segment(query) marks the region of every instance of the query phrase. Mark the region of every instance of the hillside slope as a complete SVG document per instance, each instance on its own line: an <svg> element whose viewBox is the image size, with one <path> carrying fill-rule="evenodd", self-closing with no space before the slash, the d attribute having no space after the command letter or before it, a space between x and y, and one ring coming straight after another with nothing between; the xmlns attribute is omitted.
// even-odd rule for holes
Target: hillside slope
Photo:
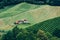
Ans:
<svg viewBox="0 0 60 40"><path fill-rule="evenodd" d="M29 30L33 30L31 31L42 29L40 30L44 30L44 31L52 33L56 28L60 28L60 17L55 17L57 18L50 19L36 24L27 28Z"/></svg>
<svg viewBox="0 0 60 40"><path fill-rule="evenodd" d="M57 7L47 5L43 5L39 6L41 5L36 5L24 3L20 3L22 4L19 4L9 9L8 10L1 13L0 14L0 19L1 23L0 27L1 25L0 30L8 30L12 28L13 23L17 20L25 19L30 20L28 21L32 24L28 25L23 25L25 24L18 25L19 28L25 28L29 26L33 25L40 22L53 18L60 16L59 12L60 13L59 9L60 11L60 7L56 6ZM2 28L2 26L3 26L3 27Z"/></svg>
<svg viewBox="0 0 60 40"><path fill-rule="evenodd" d="M32 10L37 8L40 7L40 5L32 5L33 4L21 3L21 4L19 4L11 8L9 8L9 9L0 13L0 25L3 29L6 29L4 28L5 26L9 26L8 24L9 22L12 22L13 23L12 20L14 20L12 19L14 15L15 16L20 14L26 11L25 11ZM6 20L6 19L8 19ZM16 19L15 20L16 20ZM8 21L9 21L9 22ZM7 22L8 22L8 23ZM4 27L3 26L4 26Z"/></svg>

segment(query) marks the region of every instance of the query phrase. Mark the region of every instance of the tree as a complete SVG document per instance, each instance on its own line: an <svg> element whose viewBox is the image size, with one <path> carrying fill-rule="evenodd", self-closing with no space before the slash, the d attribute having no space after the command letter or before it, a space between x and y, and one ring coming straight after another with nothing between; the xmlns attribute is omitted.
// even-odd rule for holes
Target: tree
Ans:
<svg viewBox="0 0 60 40"><path fill-rule="evenodd" d="M7 34L5 34L2 38L2 40L13 40L13 36L12 38L13 34L11 31L8 31Z"/></svg>
<svg viewBox="0 0 60 40"><path fill-rule="evenodd" d="M44 31L40 30L37 32L37 37L41 39L42 40L48 40L48 38Z"/></svg>
<svg viewBox="0 0 60 40"><path fill-rule="evenodd" d="M46 31L46 35L47 35L49 39L53 37L51 33L47 32Z"/></svg>
<svg viewBox="0 0 60 40"><path fill-rule="evenodd" d="M0 2L0 9L4 8L4 2Z"/></svg>
<svg viewBox="0 0 60 40"><path fill-rule="evenodd" d="M17 27L13 28L12 32L11 30L6 33L8 34L5 34L2 38L2 40L17 40L16 37L17 35L20 31L18 27L16 26Z"/></svg>
<svg viewBox="0 0 60 40"><path fill-rule="evenodd" d="M17 40L35 40L36 38L35 34L31 33L33 32L28 32L27 30L23 29L24 30L17 35Z"/></svg>
<svg viewBox="0 0 60 40"><path fill-rule="evenodd" d="M53 33L53 35L58 37L59 39L60 37L60 29L58 28L56 28Z"/></svg>
<svg viewBox="0 0 60 40"><path fill-rule="evenodd" d="M20 30L16 25L14 29L13 27L12 33L13 31L13 36L14 40L16 40L16 38L17 34L21 31Z"/></svg>

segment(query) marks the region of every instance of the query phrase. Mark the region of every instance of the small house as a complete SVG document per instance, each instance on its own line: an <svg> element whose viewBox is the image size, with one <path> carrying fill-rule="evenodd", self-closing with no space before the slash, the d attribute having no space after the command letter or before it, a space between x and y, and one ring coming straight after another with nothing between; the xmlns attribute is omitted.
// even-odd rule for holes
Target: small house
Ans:
<svg viewBox="0 0 60 40"><path fill-rule="evenodd" d="M19 20L14 23L15 24L29 24L31 23L27 20L25 19L23 20Z"/></svg>

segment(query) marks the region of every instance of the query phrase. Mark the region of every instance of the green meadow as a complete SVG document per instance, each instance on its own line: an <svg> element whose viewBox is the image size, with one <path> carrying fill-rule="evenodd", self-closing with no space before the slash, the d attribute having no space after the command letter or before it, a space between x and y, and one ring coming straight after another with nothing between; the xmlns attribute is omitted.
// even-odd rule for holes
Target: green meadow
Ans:
<svg viewBox="0 0 60 40"><path fill-rule="evenodd" d="M6 8L3 10L2 11L0 14L0 19L1 23L0 27L1 25L0 29L3 30L3 29L6 30L4 29L8 30L7 29L9 30L10 27L10 29L14 27L11 26L14 26L14 22L18 20L25 19L27 19L31 24L30 25L26 25L22 24L18 25L19 28L25 28L33 25L46 20L54 18L60 16L59 14L58 16L59 12L58 14L59 11L55 10L55 9L60 8L60 7L56 7L47 5L37 5L25 3L22 3L15 6L12 6L8 8ZM58 10L59 10L60 9L58 9ZM1 11L1 10L0 9L0 11ZM4 10L5 10L5 11L4 12ZM52 10L52 11L51 12L51 10ZM6 27L7 28L5 28L5 27Z"/></svg>
<svg viewBox="0 0 60 40"><path fill-rule="evenodd" d="M21 28L24 29L24 28L27 28L27 29L32 28L31 30L35 30L36 29L37 30L37 29L41 29L45 31L47 31L51 33L55 30L55 28L60 28L60 24L56 24L60 22L59 20L60 20L60 18L57 18L57 17L60 17L60 11L59 10L60 10L60 7L59 6L49 6L49 5L34 5L34 4L29 4L24 2L24 3L21 3L13 6L8 6L3 9L0 9L0 30L9 31L9 30L12 30L16 25L13 23L19 20L26 19L29 21L30 24L19 24L18 27L20 30ZM3 32L0 32L0 35L5 34ZM57 22L56 20L58 20ZM54 24L54 23L56 23ZM57 26L58 25L58 27ZM55 18L55 19L54 19ZM56 22L55 22L56 21Z"/></svg>

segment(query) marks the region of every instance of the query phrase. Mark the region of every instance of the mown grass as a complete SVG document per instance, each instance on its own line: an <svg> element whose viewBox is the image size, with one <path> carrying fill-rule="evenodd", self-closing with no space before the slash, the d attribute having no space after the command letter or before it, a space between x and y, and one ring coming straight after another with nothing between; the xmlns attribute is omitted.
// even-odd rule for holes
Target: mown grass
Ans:
<svg viewBox="0 0 60 40"><path fill-rule="evenodd" d="M14 7L14 5L12 6L6 6L5 8L1 9L0 8L0 13L1 13L8 10L9 9L13 7Z"/></svg>
<svg viewBox="0 0 60 40"><path fill-rule="evenodd" d="M23 14L21 13L25 12L29 10L32 10L37 8L41 6L39 5L35 5L24 3L20 3L22 4L19 4L7 10L0 13L0 19L2 19L3 23L2 26L5 26L0 28L0 29L3 28L1 29L6 29L6 30L10 28L11 29L10 27L8 28L4 28L10 26L11 23L12 24L17 20L21 18L23 19L21 16L24 16L24 14L20 16L20 14ZM17 15L19 15L19 17L14 17ZM4 8L4 10L5 10L5 9ZM30 17L31 17L31 16L30 15ZM0 20L0 21L1 21L2 20ZM0 24L0 26L1 26L1 25Z"/></svg>
<svg viewBox="0 0 60 40"><path fill-rule="evenodd" d="M11 8L4 12L0 13L0 18L3 18L13 16L21 13L29 10L34 9L40 6L38 5L33 5L25 3L20 3L22 4L19 4Z"/></svg>
<svg viewBox="0 0 60 40"><path fill-rule="evenodd" d="M24 3L20 3L22 4L19 4L9 9L8 10L1 13L0 14L0 19L4 20L3 21L3 26L2 24L3 28L1 26L0 30L1 28L5 30L5 29L8 30L14 27L12 27L13 23L17 20L26 19L32 24L28 25L22 24L18 25L19 28L25 28L31 26L35 24L49 19L54 18L58 16L57 13L58 8L57 10L58 7L52 7L48 5L36 5ZM55 10L55 8L56 8L56 9ZM51 12L51 10L52 10L52 11ZM6 29L6 27L7 27L7 28Z"/></svg>

